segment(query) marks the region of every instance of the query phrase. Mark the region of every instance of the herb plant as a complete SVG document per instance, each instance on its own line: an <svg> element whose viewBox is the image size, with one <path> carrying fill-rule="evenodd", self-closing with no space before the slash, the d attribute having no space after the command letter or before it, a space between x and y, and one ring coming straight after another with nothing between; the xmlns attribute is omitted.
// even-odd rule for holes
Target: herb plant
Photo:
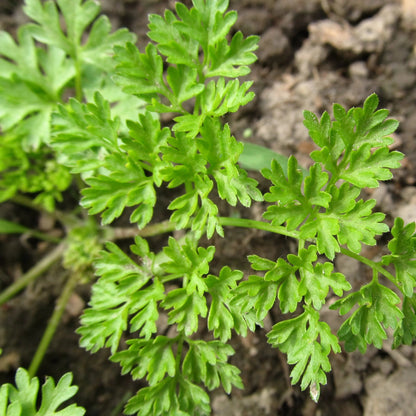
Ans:
<svg viewBox="0 0 416 416"><path fill-rule="evenodd" d="M378 97L372 93L360 108L345 109L337 103L333 107L333 120L327 111L320 117L305 110L304 124L317 148L310 154L314 164L305 172L292 155L285 166L275 160L261 173L272 185L264 195L239 161L245 145L234 137L223 117L253 100L252 81L242 81L255 59L258 38L237 32L230 35L238 13L228 10L228 0L194 0L192 9L176 2L175 10L149 16L149 44L141 52L135 45L133 36L124 30L109 34L108 20L101 17L93 23L86 43L81 44L82 35L99 11L92 0L56 0L66 24L66 32L61 29L56 4L52 1L26 0L26 13L35 21L19 30L19 48L8 34L1 34L0 53L7 58L0 61L5 74L0 80L0 116L5 141L4 151L14 152L26 160L51 161L55 172L37 192L56 198L69 185L68 174L81 186L81 204L92 217L101 214L101 232L95 221L84 223L76 213L62 217L69 225L68 241L81 241L90 236L90 248L76 272L83 271L94 257L96 280L89 305L81 317L80 345L93 352L106 347L111 348L111 360L120 363L123 374L131 374L133 379L146 379L148 384L129 400L124 413L140 415L210 415L209 391L222 386L226 393L243 387L239 369L227 361L235 352L228 342L234 333L243 336L261 326L272 308L278 308L287 318L275 323L267 335L269 343L287 355L293 385L299 383L317 401L331 367L329 354L341 352L341 341L348 352L358 348L363 354L370 343L380 349L390 327L394 333L393 345L410 344L416 335L416 242L415 225L396 218L392 229L384 222L385 214L373 211L377 201L361 199L362 188L377 188L380 182L392 179L391 170L399 167L402 153L388 149L399 122L388 117L388 110L378 109ZM252 253L248 258L254 273L245 277L243 272L224 265L216 276L209 271L216 249L210 242L215 233L226 239L226 227L256 228L297 240L298 250L285 258L267 259ZM343 254L367 265L373 272L371 281L353 292L347 276L334 270L334 259ZM115 240L115 230L108 225L128 211L136 236L128 254L110 240L98 256L97 249L104 238ZM220 215L217 199L249 208L254 200L265 204L264 221ZM35 189L21 185L26 173L20 166L4 166L1 182L4 198ZM175 188L176 195L169 205L170 220L158 223L154 220L160 187ZM329 307L347 317L336 335L319 313L332 293L339 299ZM363 246L377 245L377 237L390 232L387 254L378 261L363 257ZM170 236L162 252L152 252L145 237L184 229L182 238ZM30 90L30 100L12 101L14 88ZM75 94L66 103L62 98L66 87ZM170 328L162 333L160 322L165 314ZM171 123L161 123L161 114L170 115ZM199 335L205 326L211 334L209 338ZM35 40L47 45L46 49L36 46ZM75 251L67 262L80 257ZM53 210L51 198L46 206ZM15 174L22 182L10 179Z"/></svg>

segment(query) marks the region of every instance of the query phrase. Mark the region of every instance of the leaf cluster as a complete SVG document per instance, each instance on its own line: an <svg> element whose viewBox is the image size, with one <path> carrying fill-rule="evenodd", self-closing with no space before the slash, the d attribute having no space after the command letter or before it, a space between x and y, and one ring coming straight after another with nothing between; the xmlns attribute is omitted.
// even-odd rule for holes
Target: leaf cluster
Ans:
<svg viewBox="0 0 416 416"><path fill-rule="evenodd" d="M264 217L275 225L286 224L288 230L299 230L299 238L306 240L316 239L317 251L332 260L343 244L355 253L360 253L362 244L375 245L375 237L389 230L387 225L382 222L385 214L372 212L377 201L371 199L366 201L359 199L361 189L365 187L379 187L379 181L392 179L391 169L398 168L403 155L397 151L390 151L388 147L393 141L389 136L397 129L398 121L387 118L388 110L377 110L378 97L373 94L366 99L363 108L352 108L348 112L338 104L334 105L333 110L335 121L331 122L329 114L325 111L320 119L310 112L305 111L305 124L313 141L320 149L312 152L311 156L315 163L311 166L307 175L303 176L294 157L289 158L287 179L280 166L275 161L270 170L264 170L265 177L271 180L273 184L269 193L264 196L266 201L276 203L268 208Z"/></svg>
<svg viewBox="0 0 416 416"><path fill-rule="evenodd" d="M100 7L92 0L66 0L54 1L26 0L24 10L32 22L21 26L18 31L16 41L8 32L0 31L0 121L1 135L0 200L6 200L18 193L39 193L35 202L44 205L48 210L53 210L55 200L61 201L61 193L68 188L72 178L68 170L62 163L56 163L56 153L49 147L54 130L50 120L60 104L64 106L67 97L74 94L80 99L91 97L96 89L100 89L112 103L122 99L132 108L137 108L140 104L137 99L128 99L111 80L114 64L111 58L112 50L115 45L134 40L134 35L123 29L110 34L111 26L107 17L103 16L98 17Z"/></svg>
<svg viewBox="0 0 416 416"><path fill-rule="evenodd" d="M173 414L177 412L210 414L209 398L199 384L204 384L208 390L212 390L222 385L226 392L230 393L232 385L242 388L238 369L226 361L235 352L226 342L231 336L231 329L240 326L242 332L246 330L237 310L230 305L231 291L242 277L242 273L225 267L221 271L219 276L209 275L209 264L214 254L214 247L203 248L195 246L195 241L187 240L181 244L171 237L163 252L157 255L151 252L145 240L138 237L130 250L142 259L139 263L130 258L113 243L107 243L107 249L96 262L96 271L100 278L94 286L89 309L84 312L78 332L81 336L81 345L94 352L103 347L110 347L113 354L111 359L121 364L123 373L130 373L134 379L145 377L150 385L132 398L126 408L127 414L151 415L152 409L160 409L158 414ZM199 327L199 317L207 318L209 328L217 339L213 341L192 340ZM177 336L169 337L160 334L160 315L167 316L168 323L176 328ZM127 331L137 336L127 342L129 348L119 351L122 334ZM180 283L172 288L174 282Z"/></svg>
<svg viewBox="0 0 416 416"><path fill-rule="evenodd" d="M236 12L226 12L228 1L213 2L195 1L191 10L180 3L175 4L175 13L167 10L164 16L149 15L149 36L154 43L149 43L142 53L131 41L114 47L115 82L127 94L146 102L146 114L132 117L127 123L128 133L120 132L120 121L103 96L96 94L93 102L83 104L73 98L69 107L61 106L54 122L57 131L52 146L64 152L66 157L61 161L75 173L81 173L89 187L84 190L82 204L92 214L102 213L103 224L109 224L122 213L125 207L137 206L130 220L141 228L150 222L156 200L155 188L165 183L168 188L184 187L185 191L171 202L168 209L172 211L171 220L178 228L191 227L195 233L206 233L209 238L216 232L223 236L223 231L218 219L218 208L212 199L211 193L216 186L218 196L234 206L238 202L249 207L252 200L263 200L257 184L237 163L244 146L231 135L229 126L219 119L227 113L236 111L255 96L249 89L252 83L248 81L241 83L236 77L249 73L248 64L254 62L258 39L254 36L246 38L238 31L228 43L226 36L236 19ZM174 125L170 128L162 127L155 113L172 113Z"/></svg>

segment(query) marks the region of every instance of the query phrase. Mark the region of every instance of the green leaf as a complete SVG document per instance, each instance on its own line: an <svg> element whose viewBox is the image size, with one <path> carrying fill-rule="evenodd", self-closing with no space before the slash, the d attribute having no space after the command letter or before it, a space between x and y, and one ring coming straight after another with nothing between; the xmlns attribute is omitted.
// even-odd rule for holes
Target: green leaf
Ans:
<svg viewBox="0 0 416 416"><path fill-rule="evenodd" d="M338 237L340 244L346 244L351 251L358 253L361 251L361 243L372 246L376 244L375 236L389 231L389 227L382 222L386 216L382 213L372 213L372 208L376 205L376 200L366 200L368 201L359 200L356 204L354 208L348 211L340 217L339 222L340 227Z"/></svg>
<svg viewBox="0 0 416 416"><path fill-rule="evenodd" d="M379 186L379 181L384 181L393 178L390 169L401 167L399 161L403 158L403 154L396 151L392 152L391 153L387 147L383 147L372 152L371 151L371 144L365 144L356 150L352 150L349 166L341 173L340 177L354 185L362 188L367 187L374 188Z"/></svg>
<svg viewBox="0 0 416 416"><path fill-rule="evenodd" d="M172 348L176 340L160 335L155 338L147 340L135 339L127 341L129 348L126 350L120 351L112 355L111 360L115 362L119 362L122 367L122 374L130 373L134 380L146 377L150 386L158 385L166 376L174 377L176 372L175 361L175 357Z"/></svg>
<svg viewBox="0 0 416 416"><path fill-rule="evenodd" d="M62 28L59 17L59 13L55 2L48 1L43 4L38 0L26 0L25 13L38 24L31 25L32 32L40 42L55 45L70 55L74 52L74 45L79 44L83 33L87 26L95 19L99 12L100 7L94 1L89 0L84 3L82 0L76 0L72 2L62 0L58 0L59 10L64 18L67 26L67 37Z"/></svg>
<svg viewBox="0 0 416 416"><path fill-rule="evenodd" d="M316 163L310 167L309 175L305 177L304 186L304 195L307 200L309 204L327 208L329 203L331 199L331 195L326 192L321 190L327 183L329 177L327 173L323 171L320 164Z"/></svg>
<svg viewBox="0 0 416 416"><path fill-rule="evenodd" d="M301 273L302 277L299 290L305 297L305 303L308 305L312 304L315 309L319 310L325 302L330 287L337 296L342 296L343 292L351 289L351 285L347 281L344 275L340 273L333 273L332 271L334 267L332 263L326 262L324 263L318 263L312 268L302 268Z"/></svg>
<svg viewBox="0 0 416 416"><path fill-rule="evenodd" d="M38 149L42 143L48 143L50 134L50 116L59 101L63 89L66 85L75 75L74 66L68 62L64 53L58 49L52 48L45 51L37 47L26 26L22 26L18 32L18 42L17 46L9 35L5 35L0 31L1 38L6 41L6 48L0 47L0 58L2 54L6 59L0 59L0 67L4 66L4 62L7 62L7 69L0 75L0 122L4 131L16 127L17 131L24 136L22 146L26 149Z"/></svg>
<svg viewBox="0 0 416 416"><path fill-rule="evenodd" d="M362 108L354 108L352 112L356 125L356 130L358 138L355 142L355 148L365 143L370 143L372 147L385 146L391 145L393 143L393 139L388 136L396 130L399 124L397 120L392 119L386 120L389 113L389 111L385 109L381 109L376 111L379 101L376 94L372 94L366 99Z"/></svg>
<svg viewBox="0 0 416 416"><path fill-rule="evenodd" d="M340 228L338 219L333 217L321 214L317 214L316 218L309 218L307 222L301 227L300 237L304 239L312 238L316 237L318 253L325 254L330 260L334 259L336 253L340 251L340 247L335 237L334 236L338 234Z"/></svg>
<svg viewBox="0 0 416 416"><path fill-rule="evenodd" d="M210 390L217 388L221 383L226 393L230 394L233 385L239 388L243 388L242 382L239 375L240 371L234 366L227 363L228 357L234 354L233 348L229 345L219 341L207 341L198 340L196 341L190 341L190 347L185 356L182 366L182 371L184 376L191 381L198 383L202 382Z"/></svg>
<svg viewBox="0 0 416 416"><path fill-rule="evenodd" d="M252 143L244 142L244 147L242 152L239 157L239 163L244 169L261 171L265 169L269 168L274 159L282 168L285 176L287 176L287 157L277 153L265 147Z"/></svg>
<svg viewBox="0 0 416 416"><path fill-rule="evenodd" d="M113 353L117 350L122 333L126 330L129 322L131 331L140 331L140 335L147 340L157 330L156 323L159 316L157 308L159 303L164 297L164 288L161 282L156 278L149 282L153 276L152 270L147 267L145 260L141 266L135 262L113 243L106 243L107 251L103 251L96 263L96 274L101 277L94 285L89 308L85 310L81 318L81 326L77 331L81 336L80 345L89 350L95 352L104 347L110 347ZM142 252L139 238L136 245L131 248L135 252ZM152 265L153 258L150 253L144 258Z"/></svg>
<svg viewBox="0 0 416 416"><path fill-rule="evenodd" d="M307 127L309 134L313 141L321 148L328 147L330 144L331 137L330 139L331 122L329 114L325 111L322 115L320 121L316 115L309 111L304 111L304 120L303 124Z"/></svg>
<svg viewBox="0 0 416 416"><path fill-rule="evenodd" d="M249 260L254 270L266 270L264 277L265 283L261 284L262 280L259 280L258 289L260 291L264 285L267 289L267 293L271 296L273 295L273 290L277 290L277 294L280 304L280 308L283 313L294 312L302 298L300 291L300 283L296 274L297 266L293 266L281 258L275 262L256 256L250 255ZM243 302L244 310L248 310L249 308L254 306L255 297L247 297L244 301L244 290L238 289L237 294L242 294L241 299L237 296L237 303ZM252 276L253 282L256 285L256 280L262 278ZM256 292L252 289L250 296ZM296 256L290 258L293 260Z"/></svg>
<svg viewBox="0 0 416 416"><path fill-rule="evenodd" d="M117 64L115 70L116 74L115 81L126 93L133 94L146 100L150 100L151 97L156 97L158 93L169 97L169 92L163 78L163 61L156 48L153 44L149 43L146 48L145 53L141 53L133 43L127 43L122 46L116 46L114 49L115 53L114 58Z"/></svg>
<svg viewBox="0 0 416 416"><path fill-rule="evenodd" d="M223 15L228 6L228 1L220 0L215 0L208 2L202 0L193 2L194 8L189 10L183 5L178 3L176 7L177 14L183 20L174 24L179 29L181 33L189 37L197 40L206 55L208 45L214 45L220 40L226 37L226 36L237 19L237 13L234 11L230 11Z"/></svg>
<svg viewBox="0 0 416 416"><path fill-rule="evenodd" d="M272 181L273 185L270 189L270 193L266 193L264 197L267 202L277 202L277 205L273 205L269 206L265 214L263 215L265 219L270 220L273 225L280 225L287 221L287 225L289 230L295 229L303 222L310 212L310 208L306 202L301 190L303 177L302 172L298 169L297 160L292 156L288 159L287 178L281 166L274 160L272 162L271 170L267 169L262 172L264 177Z"/></svg>
<svg viewBox="0 0 416 416"><path fill-rule="evenodd" d="M68 106L59 105L58 111L53 118L54 136L51 144L60 156L61 163L71 168L73 173L82 173L84 178L91 176L105 165L105 156L119 149L119 139L120 119L112 117L110 108L110 104L99 92L95 92L93 103L83 104L74 99L70 99Z"/></svg>
<svg viewBox="0 0 416 416"><path fill-rule="evenodd" d="M79 388L72 385L72 375L70 372L63 375L56 385L52 377L48 377L42 387L42 394L38 400L39 380L35 377L30 377L27 371L23 368L19 368L16 373L15 381L16 387L10 384L4 384L0 390L1 400L0 410L4 410L2 414L12 415L39 416L81 416L85 414L85 409L74 404L62 408L63 403L74 396Z"/></svg>
<svg viewBox="0 0 416 416"><path fill-rule="evenodd" d="M198 83L197 75L197 70L184 65L179 65L176 67L170 66L167 71L167 81L173 93L174 100L171 104L173 109L178 108L183 102L199 95L205 89L204 84Z"/></svg>
<svg viewBox="0 0 416 416"><path fill-rule="evenodd" d="M231 338L231 332L234 328L238 334L245 336L247 329L244 321L241 316L239 308L236 308L231 305L232 294L232 290L236 288L238 281L242 279L243 273L238 270L232 270L226 266L221 269L218 277L210 274L206 279L207 290L211 297L212 301L209 307L208 320L208 329L213 332L215 337L225 342Z"/></svg>
<svg viewBox="0 0 416 416"><path fill-rule="evenodd" d="M134 42L136 36L125 29L121 29L110 35L111 25L107 17L102 16L96 20L100 10L100 6L92 0L57 0L57 4L51 0L43 3L38 0L26 0L25 13L37 23L28 25L33 36L40 42L58 47L64 51L74 60L98 66L105 70L112 69L111 55L113 47L126 42ZM88 37L82 46L83 36L92 23L91 29ZM63 16L64 26L59 17Z"/></svg>
<svg viewBox="0 0 416 416"><path fill-rule="evenodd" d="M241 84L238 79L235 79L226 83L224 78L220 77L216 82L212 80L206 86L200 97L200 100L202 112L208 116L220 117L230 112L236 112L240 106L246 105L249 102L254 98L254 93L247 90L252 86L252 82L247 81Z"/></svg>
<svg viewBox="0 0 416 416"><path fill-rule="evenodd" d="M319 321L319 313L309 307L305 307L305 311L297 317L275 324L272 329L268 334L268 342L288 355L288 364L295 364L291 373L292 385L301 380L301 387L304 391L309 385L312 398L315 402L319 399L320 391L320 385L325 384L327 381L325 373L330 371L331 367L328 356L331 351L340 352L341 350L336 336L331 333L330 327L326 323Z"/></svg>
<svg viewBox="0 0 416 416"><path fill-rule="evenodd" d="M188 294L186 288L181 288L179 289L175 289L168 293L162 304L165 309L172 309L169 313L168 323L172 324L176 323L179 331L183 332L187 337L198 330L198 320L199 316L205 318L207 315L207 306L205 297L197 293Z"/></svg>
<svg viewBox="0 0 416 416"><path fill-rule="evenodd" d="M136 222L139 228L142 228L149 223L153 215L153 207L156 202L156 196L153 183L152 178L146 176L141 166L131 158L125 155L114 153L106 158L106 167L110 173L106 175L101 174L86 180L89 187L82 191L83 197L81 201L81 205L89 210L89 214L92 215L102 212L102 224L108 224L121 215L125 207L138 206L132 213L130 218L132 222Z"/></svg>
<svg viewBox="0 0 416 416"><path fill-rule="evenodd" d="M383 265L388 265L393 264L395 269L397 282L401 290L405 296L410 298L413 296L414 288L416 285L416 244L415 223L411 223L404 226L404 221L400 218L396 218L391 232L393 237L390 241L388 245L391 254L383 256L382 261Z"/></svg>
<svg viewBox="0 0 416 416"><path fill-rule="evenodd" d="M236 32L232 38L230 45L225 38L219 40L216 46L210 46L208 50L210 59L208 70L205 72L207 77L223 76L226 77L238 77L246 75L250 72L249 65L256 61L256 56L253 52L258 48L258 36L250 36L244 39L242 32Z"/></svg>
<svg viewBox="0 0 416 416"><path fill-rule="evenodd" d="M236 289L233 292L232 306L240 309L242 316L246 317L247 314L255 314L256 324L263 326L263 321L269 311L273 306L276 300L278 287L279 287L278 283L271 281L267 281L262 277L254 275L250 275L248 279L240 283ZM249 322L246 324L252 329Z"/></svg>
<svg viewBox="0 0 416 416"><path fill-rule="evenodd" d="M190 286L189 290L191 293L197 286L199 294L203 294L207 288L201 277L209 272L209 263L213 258L215 251L215 246L209 246L208 248L196 247L195 242L188 238L183 245L180 245L176 239L169 237L168 246L164 247L164 253L169 260L161 265L165 272L171 274L185 277L188 285L193 284L194 279L199 282L194 286Z"/></svg>
<svg viewBox="0 0 416 416"><path fill-rule="evenodd" d="M363 354L368 344L372 344L378 348L382 347L383 340L387 339L385 328L389 327L395 330L398 328L403 317L403 313L396 305L400 302L400 298L390 289L373 280L372 282L364 286L357 292L350 294L331 305L330 309L339 309L341 315L348 313L355 305L359 306L345 322L341 326L338 332L338 336L340 340L345 341L345 347L347 351L351 351L358 347Z"/></svg>
<svg viewBox="0 0 416 416"><path fill-rule="evenodd" d="M169 323L177 323L179 331L183 331L186 336L192 335L198 328L198 316L206 317L208 309L205 294L207 287L205 275L209 272L209 263L212 259L215 251L215 247L211 246L206 249L201 247L196 247L194 242L188 239L182 246L174 238L169 238L169 245L164 248L164 254L170 259L166 262L160 265L170 279L177 278L183 278L183 287L169 292L162 303L162 307L166 309L171 309L169 313Z"/></svg>
<svg viewBox="0 0 416 416"><path fill-rule="evenodd" d="M87 39L78 52L79 60L80 58L85 66L93 66L105 71L113 71L114 66L113 53L114 47L124 45L128 42L135 42L136 38L135 34L124 28L119 29L111 34L111 24L109 18L106 16L101 16L93 23ZM70 8L72 4L72 1L65 0Z"/></svg>
<svg viewBox="0 0 416 416"><path fill-rule="evenodd" d="M180 133L186 133L186 136L190 139L194 139L198 134L200 130L202 124L205 119L205 114L197 115L199 114L187 114L179 116L174 118L175 124L173 127L173 131ZM157 109L153 104L153 108ZM164 108L163 111L167 111Z"/></svg>
<svg viewBox="0 0 416 416"><path fill-rule="evenodd" d="M182 377L180 380L180 385L179 389L178 398L180 405L181 411L183 408L183 416L188 415L196 415L207 416L211 414L210 399L207 393L199 386Z"/></svg>
<svg viewBox="0 0 416 416"><path fill-rule="evenodd" d="M141 388L137 394L129 400L124 410L125 414L130 415L135 414L139 416L148 416L161 415L166 416L170 415L177 416L188 416L188 414L180 411L177 395L176 393L177 383L175 379L170 377L167 377L159 383L153 386Z"/></svg>
<svg viewBox="0 0 416 416"><path fill-rule="evenodd" d="M164 18L158 15L149 14L149 30L148 34L149 38L156 42L158 50L167 57L167 62L179 65L183 64L189 67L198 67L199 63L198 55L199 47L197 40L182 33L176 24L178 21L171 11L166 10ZM183 10L185 6L176 6L180 8Z"/></svg>
<svg viewBox="0 0 416 416"><path fill-rule="evenodd" d="M293 265L291 273L299 272L300 282L298 286L297 291L301 297L304 296L305 302L308 305L312 304L315 309L319 310L325 302L330 287L337 296L342 296L343 291L352 289L350 285L341 273L333 273L333 264L328 262L323 263L317 262L317 246L311 245L306 249L304 248L300 250L298 255L288 254L288 261Z"/></svg>
<svg viewBox="0 0 416 416"><path fill-rule="evenodd" d="M233 176L227 174L228 172L224 169L220 169L213 174L217 184L219 196L227 201L230 205L235 206L238 199L242 204L242 205L247 207L251 206L252 200L258 201L262 201L263 199L261 192L257 189L257 182L255 179L248 177L247 173L242 168L237 168Z"/></svg>
<svg viewBox="0 0 416 416"><path fill-rule="evenodd" d="M414 294L410 297L405 296L403 300L402 306L403 318L399 325L396 329L394 333L394 337L393 348L396 348L403 344L411 345L416 336L416 300Z"/></svg>
<svg viewBox="0 0 416 416"><path fill-rule="evenodd" d="M305 177L303 189L302 184L303 177L302 173L297 167L297 161L292 155L288 161L288 173L286 178L282 169L276 161L272 161L272 170L263 170L263 176L272 181L273 185L265 196L265 201L274 202L278 204L269 206L263 218L271 220L272 225L280 225L286 222L288 231L294 230L305 221L301 228L301 238L314 238L318 233L318 247L319 251L328 255L333 258L335 252L340 250L332 234L336 234L338 226L334 218L324 217L317 213L320 207L325 208L329 206L331 195L322 189L328 182L328 174L322 170L320 164L316 163L309 169L309 175Z"/></svg>
<svg viewBox="0 0 416 416"><path fill-rule="evenodd" d="M163 160L170 163L171 165L163 169L161 173L164 181L169 182L169 187L173 188L185 183L195 181L195 177L206 173L207 169L205 165L207 163L202 156L198 152L196 141L186 135L179 133L169 138L168 146L160 148L163 153Z"/></svg>

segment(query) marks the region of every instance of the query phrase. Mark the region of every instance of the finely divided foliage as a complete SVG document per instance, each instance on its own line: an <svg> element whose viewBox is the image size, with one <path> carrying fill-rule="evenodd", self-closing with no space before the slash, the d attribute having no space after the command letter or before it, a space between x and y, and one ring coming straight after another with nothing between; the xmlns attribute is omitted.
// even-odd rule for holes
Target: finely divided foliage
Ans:
<svg viewBox="0 0 416 416"><path fill-rule="evenodd" d="M42 386L42 398L40 402L38 401L39 379L30 377L26 370L18 368L15 379L16 386L9 384L3 384L0 389L0 415L49 416L84 416L85 410L75 404L62 408L63 403L74 396L78 389L78 387L71 385L72 381L72 376L69 372L63 376L55 386L54 378L49 377Z"/></svg>
<svg viewBox="0 0 416 416"><path fill-rule="evenodd" d="M346 350L365 350L370 343L380 348L390 327L394 332L394 346L411 343L416 335L416 241L415 226L397 218L392 229L384 222L385 214L373 211L377 201L360 199L363 187L375 188L392 177L391 170L399 167L403 154L389 149L398 121L388 118L388 110L378 110L378 96L370 94L362 108L345 109L337 103L333 107L333 120L327 111L320 118L306 110L303 121L317 149L310 154L314 164L305 172L292 155L285 166L275 160L261 173L272 185L263 196L256 183L238 163L245 146L235 138L221 117L252 101L251 82L237 79L250 73L249 65L254 63L258 37L229 32L238 17L235 11L227 11L228 0L193 0L191 9L177 2L174 11L149 16L149 44L141 51L134 45L134 37L124 29L111 34L108 19L98 16L99 8L93 0L26 0L26 13L34 20L19 31L17 44L7 33L0 33L0 121L4 134L1 155L18 155L25 164L40 152L46 160L55 155L60 163L50 161L49 188L36 176L38 187L13 180L26 169L12 164L1 166L0 197L6 199L18 192L38 192L49 209L69 184L70 173L79 175L84 182L81 204L92 215L100 214L102 224L109 225L129 209L131 223L144 230L153 222L159 187L176 188L176 196L167 207L171 211L169 229L183 230L184 238L170 238L161 253L152 253L146 240L137 235L128 255L113 242L108 242L95 263L97 281L93 286L90 302L81 319L81 345L92 352L108 346L116 363L134 379L146 379L148 386L140 390L128 403L124 412L141 416L208 415L211 411L208 392L220 386L227 392L243 387L239 369L227 361L235 352L228 342L235 333L242 336L262 325L271 308L278 308L286 318L275 324L267 335L269 343L287 355L293 383L309 389L315 401L331 367L329 354L340 352L342 340ZM255 273L244 278L243 272L224 265L217 275L209 273L216 247L202 242L217 234L224 236L224 225L258 228L297 239L298 252L272 260L252 254L248 258ZM347 276L333 270L336 255L347 255L371 267L374 278L358 290L345 294L352 289ZM216 201L220 198L232 206L250 207L254 200L265 204L264 221L221 217ZM330 307L348 316L336 335L319 314L329 296L338 298ZM364 245L376 245L378 236L391 231L387 254L379 261L367 259L360 254ZM31 381L21 371L18 389L27 388ZM7 406L7 390L1 389L1 406ZM168 113L171 120L167 127L161 120L162 113ZM73 89L76 97L64 102L63 96ZM209 338L200 336L205 327L210 333ZM9 398L19 397L12 388ZM64 375L62 385L72 381ZM379 282L380 274L390 282ZM55 388L51 381L45 391Z"/></svg>

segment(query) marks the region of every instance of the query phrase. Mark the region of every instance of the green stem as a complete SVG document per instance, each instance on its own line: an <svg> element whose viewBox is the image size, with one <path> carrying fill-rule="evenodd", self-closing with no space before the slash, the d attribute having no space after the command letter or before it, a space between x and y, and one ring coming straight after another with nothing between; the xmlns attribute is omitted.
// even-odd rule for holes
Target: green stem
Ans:
<svg viewBox="0 0 416 416"><path fill-rule="evenodd" d="M373 269L373 275L372 282L377 283L378 283L378 271L375 269Z"/></svg>
<svg viewBox="0 0 416 416"><path fill-rule="evenodd" d="M81 63L78 56L77 52L76 55L74 59L75 65L75 88L76 98L78 101L82 101L83 97L82 84L82 78Z"/></svg>
<svg viewBox="0 0 416 416"><path fill-rule="evenodd" d="M383 268L380 264L360 255L349 250L341 247L341 253L354 259L370 267L371 268L375 271L389 279L393 284L396 284L396 278L389 272Z"/></svg>
<svg viewBox="0 0 416 416"><path fill-rule="evenodd" d="M251 219L228 217L219 217L219 223L224 226L229 226L262 230L282 235L299 240L299 246L303 247L306 240L300 239L298 231L288 231L284 226L274 226L269 223ZM165 221L163 222L150 225L140 230L134 228L126 229L118 229L110 230L110 239L115 239L130 238L139 235L143 237L147 237L173 231L175 229L175 225L169 221ZM392 274L383 268L380 264L342 247L340 249L341 253L358 261L368 266L387 278L395 284L396 284L396 279Z"/></svg>
<svg viewBox="0 0 416 416"><path fill-rule="evenodd" d="M59 243L63 240L62 239L55 237L49 235L38 231L29 229L28 232L29 235L37 238L44 241L49 242L55 243Z"/></svg>
<svg viewBox="0 0 416 416"><path fill-rule="evenodd" d="M182 356L183 345L184 341L182 336L179 336L178 339L177 350L175 360L175 377L178 377L179 374L181 374L181 367L180 369Z"/></svg>
<svg viewBox="0 0 416 416"><path fill-rule="evenodd" d="M132 391L128 391L126 392L125 392L121 399L114 409L111 411L110 416L117 416L123 414L123 409L128 401L134 396L134 393Z"/></svg>
<svg viewBox="0 0 416 416"><path fill-rule="evenodd" d="M164 221L159 223L151 224L140 230L136 227L130 227L126 228L118 227L112 228L110 227L105 230L105 238L111 240L117 240L124 239L133 238L137 236L145 237L149 237L158 235L174 231L176 227L175 224L169 221Z"/></svg>
<svg viewBox="0 0 416 416"><path fill-rule="evenodd" d="M40 261L31 269L27 272L0 294L0 306L6 302L13 297L23 289L30 283L35 280L40 276L47 270L56 262L60 259L62 255L66 248L66 243L61 243L53 250Z"/></svg>
<svg viewBox="0 0 416 416"><path fill-rule="evenodd" d="M79 219L74 215L65 213L56 209L52 212L48 211L41 205L35 203L29 198L25 196L21 195L16 195L10 200L13 202L40 212L43 212L66 226L74 226L79 223Z"/></svg>
<svg viewBox="0 0 416 416"><path fill-rule="evenodd" d="M111 240L116 240L130 238L134 238L135 236L148 237L174 231L176 228L175 224L168 220L162 222L149 225L140 230L135 227L123 228L108 228L106 231L105 237ZM243 228L253 228L283 235L293 238L299 239L299 233L296 231L288 231L284 226L274 226L269 223L250 219L227 217L219 217L219 223L224 226L231 226Z"/></svg>
<svg viewBox="0 0 416 416"><path fill-rule="evenodd" d="M73 292L79 279L78 274L74 273L69 277L61 294L57 301L54 311L48 323L47 327L39 344L35 354L29 367L28 372L31 377L34 377L46 353L50 343L56 331L69 299Z"/></svg>
<svg viewBox="0 0 416 416"><path fill-rule="evenodd" d="M224 226L230 226L246 228L253 228L283 235L287 236L292 238L299 239L299 232L295 231L287 231L286 227L280 226L275 226L265 222L249 219L240 218L224 217L219 217L219 223Z"/></svg>

